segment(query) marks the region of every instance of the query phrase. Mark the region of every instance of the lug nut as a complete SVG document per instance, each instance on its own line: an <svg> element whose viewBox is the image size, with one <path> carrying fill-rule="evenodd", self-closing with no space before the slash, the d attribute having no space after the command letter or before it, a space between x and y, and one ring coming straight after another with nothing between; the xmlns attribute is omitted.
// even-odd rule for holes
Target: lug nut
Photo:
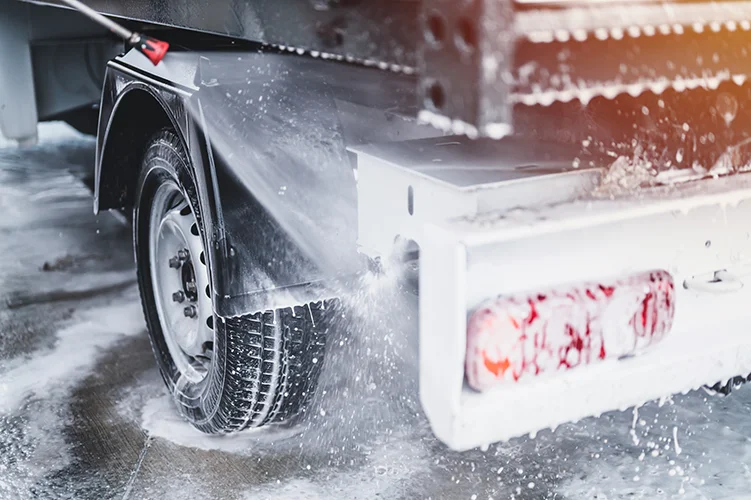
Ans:
<svg viewBox="0 0 751 500"><path fill-rule="evenodd" d="M176 269L180 268L181 264L181 260L177 257L173 257L169 259L169 266L172 268Z"/></svg>
<svg viewBox="0 0 751 500"><path fill-rule="evenodd" d="M197 292L197 286L195 282L196 281L190 281L185 283L185 288L186 292L193 294Z"/></svg>
<svg viewBox="0 0 751 500"><path fill-rule="evenodd" d="M185 299L185 295L182 291L178 291L172 294L172 298L174 302L182 303Z"/></svg>
<svg viewBox="0 0 751 500"><path fill-rule="evenodd" d="M186 249L180 249L182 250L178 250L178 254L177 254L180 261L187 261L190 255L188 250Z"/></svg>
<svg viewBox="0 0 751 500"><path fill-rule="evenodd" d="M192 305L191 305L184 307L184 313L185 317L194 318L196 317L197 313L196 307Z"/></svg>

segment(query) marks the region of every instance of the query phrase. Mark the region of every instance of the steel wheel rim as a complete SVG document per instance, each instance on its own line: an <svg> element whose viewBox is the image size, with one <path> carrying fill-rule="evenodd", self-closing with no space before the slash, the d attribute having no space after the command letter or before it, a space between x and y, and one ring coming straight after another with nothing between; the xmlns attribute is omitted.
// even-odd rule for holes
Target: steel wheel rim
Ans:
<svg viewBox="0 0 751 500"><path fill-rule="evenodd" d="M213 313L208 274L202 240L195 216L183 193L174 181L169 181L159 186L155 194L151 208L149 230L149 263L155 304L164 339L173 361L180 375L192 383L199 383L206 377L213 358L214 337L213 324Z"/></svg>

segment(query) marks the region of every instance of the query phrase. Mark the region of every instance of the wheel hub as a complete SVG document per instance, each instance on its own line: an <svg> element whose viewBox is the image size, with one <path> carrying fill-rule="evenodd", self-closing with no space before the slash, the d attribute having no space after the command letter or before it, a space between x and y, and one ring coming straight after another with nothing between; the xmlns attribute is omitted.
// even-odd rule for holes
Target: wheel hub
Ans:
<svg viewBox="0 0 751 500"><path fill-rule="evenodd" d="M189 301L194 302L198 301L197 287L194 267L190 259L188 253L188 258L183 263L181 267L182 290ZM186 255L187 251L185 251Z"/></svg>
<svg viewBox="0 0 751 500"><path fill-rule="evenodd" d="M151 273L156 305L164 337L172 358L181 374L192 382L199 382L205 377L213 355L214 334L213 329L213 309L210 294L210 289L203 244L193 212L178 187L170 182L158 187L152 207L149 244Z"/></svg>

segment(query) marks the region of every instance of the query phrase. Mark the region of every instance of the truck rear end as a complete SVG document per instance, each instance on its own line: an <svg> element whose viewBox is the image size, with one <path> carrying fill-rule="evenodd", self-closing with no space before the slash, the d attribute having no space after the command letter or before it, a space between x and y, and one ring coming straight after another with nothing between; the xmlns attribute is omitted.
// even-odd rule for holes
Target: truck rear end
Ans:
<svg viewBox="0 0 751 500"><path fill-rule="evenodd" d="M370 248L385 248L396 236L414 241L419 245L420 343L420 386L423 405L437 435L455 449L466 449L540 430L696 388L747 372L750 360L745 338L748 255L748 180L741 175L694 181L680 185L669 182L622 193L607 184L607 168L571 168L574 158L540 161L541 145L501 140L516 153L524 149L529 153L510 164L500 160L502 147L469 164L458 151L480 145L470 140L440 138L412 143L412 156L369 147L359 152L360 241ZM393 200L385 210L374 201ZM476 183L451 182L474 176Z"/></svg>

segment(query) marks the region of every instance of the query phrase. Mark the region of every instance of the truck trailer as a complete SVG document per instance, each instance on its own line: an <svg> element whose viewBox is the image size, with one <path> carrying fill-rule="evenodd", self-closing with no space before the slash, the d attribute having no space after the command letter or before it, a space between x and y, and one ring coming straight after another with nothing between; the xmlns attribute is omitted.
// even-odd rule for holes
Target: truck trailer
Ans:
<svg viewBox="0 0 751 500"><path fill-rule="evenodd" d="M701 387L727 392L751 374L751 343L748 339L751 262L751 175L747 177L751 86L751 1L653 0L155 0L87 0L83 3L129 30L170 45L156 60L59 1L0 0L0 130L22 146L35 143L39 121L62 120L96 137L94 212L117 211L132 217L135 259L144 313L157 365L181 415L202 432L223 434L270 425L294 425L309 405L329 346L326 338L347 316L348 294L370 281L397 276L400 292L419 295L419 395L434 434L451 449L466 450Z"/></svg>

